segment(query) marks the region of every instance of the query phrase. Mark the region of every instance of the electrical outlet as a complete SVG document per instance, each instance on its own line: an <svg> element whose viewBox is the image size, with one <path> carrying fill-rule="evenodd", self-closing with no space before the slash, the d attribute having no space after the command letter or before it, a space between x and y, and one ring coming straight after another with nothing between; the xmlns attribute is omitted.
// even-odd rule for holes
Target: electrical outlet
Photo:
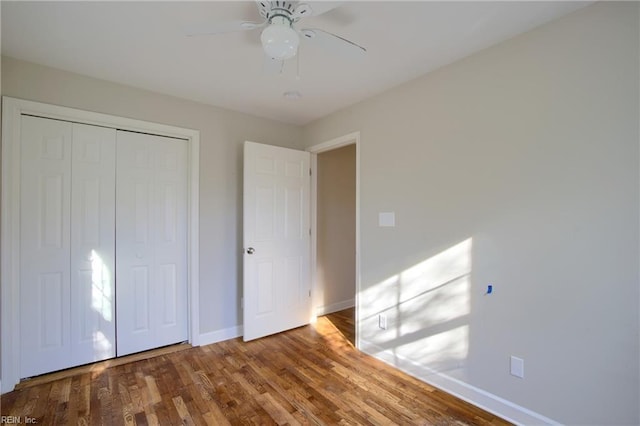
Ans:
<svg viewBox="0 0 640 426"><path fill-rule="evenodd" d="M519 378L524 378L524 360L520 358L513 356L511 356L510 361L510 371L511 375L512 375Z"/></svg>
<svg viewBox="0 0 640 426"><path fill-rule="evenodd" d="M385 330L387 329L387 316L388 315L380 313L382 314L379 314L379 328Z"/></svg>

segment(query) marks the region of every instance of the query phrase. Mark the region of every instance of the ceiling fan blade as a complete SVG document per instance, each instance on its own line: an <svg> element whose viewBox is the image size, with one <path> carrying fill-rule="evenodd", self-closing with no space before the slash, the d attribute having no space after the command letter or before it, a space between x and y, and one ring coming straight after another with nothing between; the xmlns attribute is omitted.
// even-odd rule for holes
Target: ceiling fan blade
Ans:
<svg viewBox="0 0 640 426"><path fill-rule="evenodd" d="M317 16L323 14L332 10L342 5L343 2L323 1L314 1L305 4L311 8L311 13L306 16Z"/></svg>
<svg viewBox="0 0 640 426"><path fill-rule="evenodd" d="M261 23L257 22L241 21L229 21L231 22L212 23L193 25L184 29L185 34L188 36L213 35L234 32L252 30L264 26L266 21Z"/></svg>
<svg viewBox="0 0 640 426"><path fill-rule="evenodd" d="M302 18L313 15L313 9L308 4L304 3L299 3L294 10L291 16L291 19L295 22Z"/></svg>
<svg viewBox="0 0 640 426"><path fill-rule="evenodd" d="M269 75L282 74L284 65L284 61L280 60L264 55L263 70L265 74Z"/></svg>
<svg viewBox="0 0 640 426"><path fill-rule="evenodd" d="M334 52L353 57L363 56L366 52L367 49L351 41L337 35L318 29L302 29L300 32L304 39L309 41L309 42Z"/></svg>

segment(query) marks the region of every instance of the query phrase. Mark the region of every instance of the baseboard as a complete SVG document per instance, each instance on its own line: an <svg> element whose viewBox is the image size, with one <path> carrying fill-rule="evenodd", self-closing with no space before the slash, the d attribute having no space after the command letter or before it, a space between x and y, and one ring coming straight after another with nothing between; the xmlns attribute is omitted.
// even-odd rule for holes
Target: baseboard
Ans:
<svg viewBox="0 0 640 426"><path fill-rule="evenodd" d="M316 315L321 316L325 315L342 310L354 307L355 305L355 299L351 299L340 302L329 305L318 307L316 309Z"/></svg>
<svg viewBox="0 0 640 426"><path fill-rule="evenodd" d="M199 340L199 345L206 345L216 343L227 340L242 336L243 334L243 326L236 326L227 328L201 334L200 333Z"/></svg>
<svg viewBox="0 0 640 426"><path fill-rule="evenodd" d="M369 342L360 340L360 350L410 375L502 418L518 425L560 425L560 423L491 393L454 378L391 352Z"/></svg>

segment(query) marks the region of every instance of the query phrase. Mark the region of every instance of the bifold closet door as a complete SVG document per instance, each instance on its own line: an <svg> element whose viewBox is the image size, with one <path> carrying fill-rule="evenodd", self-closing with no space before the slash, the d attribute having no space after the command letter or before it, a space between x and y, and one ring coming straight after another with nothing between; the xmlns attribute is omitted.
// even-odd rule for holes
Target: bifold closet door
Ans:
<svg viewBox="0 0 640 426"><path fill-rule="evenodd" d="M185 140L121 131L117 131L116 210L116 270L117 355L121 356L188 340L187 291L187 144Z"/></svg>
<svg viewBox="0 0 640 426"><path fill-rule="evenodd" d="M115 356L114 285L114 246L115 130L23 115L21 124L20 249L20 377L28 377L108 358Z"/></svg>

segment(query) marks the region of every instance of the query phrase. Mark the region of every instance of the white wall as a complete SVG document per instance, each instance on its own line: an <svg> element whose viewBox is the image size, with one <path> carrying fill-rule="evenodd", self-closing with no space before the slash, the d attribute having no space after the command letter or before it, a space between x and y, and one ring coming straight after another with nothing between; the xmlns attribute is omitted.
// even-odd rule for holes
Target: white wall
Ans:
<svg viewBox="0 0 640 426"><path fill-rule="evenodd" d="M241 261L242 143L246 140L295 148L300 146L301 130L297 127L197 103L71 73L9 58L2 57L2 95L183 127L200 130L200 320L201 334L234 328L243 323L239 307L241 288Z"/></svg>
<svg viewBox="0 0 640 426"><path fill-rule="evenodd" d="M303 137L308 147L357 130L361 131L361 288L359 307L362 346L385 360L413 371L428 380L448 383L479 401L485 391L559 422L570 424L639 424L639 222L639 4L603 2L591 6L306 126ZM525 379L509 375L509 356L524 358ZM396 211L396 228L378 228L378 212ZM389 329L378 329L378 313L388 314ZM485 407L507 407L495 398L485 399ZM484 295L488 284L493 284L494 294Z"/></svg>

